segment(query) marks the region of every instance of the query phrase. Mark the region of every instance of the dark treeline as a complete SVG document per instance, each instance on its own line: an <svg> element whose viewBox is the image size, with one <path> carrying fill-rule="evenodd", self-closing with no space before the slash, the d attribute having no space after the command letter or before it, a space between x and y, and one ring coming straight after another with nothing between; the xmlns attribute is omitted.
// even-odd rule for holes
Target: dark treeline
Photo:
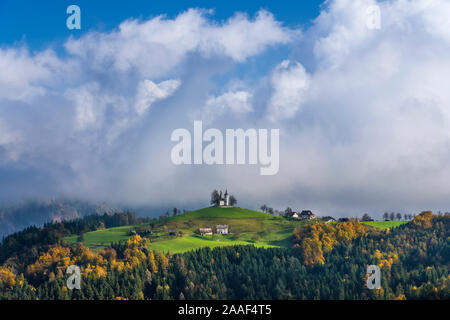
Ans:
<svg viewBox="0 0 450 320"><path fill-rule="evenodd" d="M368 231L354 223L326 227L306 226L300 236L298 230L293 234L293 249L266 249L249 246L224 247L212 249L206 248L181 254L163 254L148 250L149 240L136 235L124 242L114 244L95 255L80 243L72 246L58 245L51 246L25 268L12 257L0 268L0 299L7 299L450 299L450 215L438 216L428 213L423 213L407 224L389 231ZM67 275L65 271L72 263L82 268L82 290L68 290L66 286ZM379 265L381 269L381 289L371 291L365 287L367 265ZM323 256L310 256L310 247L320 250Z"/></svg>

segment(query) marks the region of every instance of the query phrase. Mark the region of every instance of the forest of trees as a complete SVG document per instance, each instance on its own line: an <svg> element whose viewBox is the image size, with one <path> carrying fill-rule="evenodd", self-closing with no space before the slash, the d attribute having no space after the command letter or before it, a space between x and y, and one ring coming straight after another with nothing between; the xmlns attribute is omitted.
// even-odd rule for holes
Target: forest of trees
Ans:
<svg viewBox="0 0 450 320"><path fill-rule="evenodd" d="M123 242L115 243L96 254L81 244L70 245L60 240L61 230L85 230L82 220L65 226L53 224L41 229L29 229L5 239L1 247L11 250L3 256L0 268L0 299L450 299L450 215L434 215L430 212L423 212L411 222L391 230L377 230L363 226L357 222L330 224L318 223L309 224L293 232L291 249L272 248L266 249L249 246L239 246L210 249L206 248L181 254L166 254L149 251L147 238L137 235ZM66 285L66 270L69 265L79 265L82 273L81 290L69 290ZM380 289L370 290L365 287L367 265L379 265L382 273ZM11 242L26 243L33 234L37 234L37 243L28 247L11 245ZM42 241L47 235L55 233L53 241ZM10 251L15 247L19 252Z"/></svg>

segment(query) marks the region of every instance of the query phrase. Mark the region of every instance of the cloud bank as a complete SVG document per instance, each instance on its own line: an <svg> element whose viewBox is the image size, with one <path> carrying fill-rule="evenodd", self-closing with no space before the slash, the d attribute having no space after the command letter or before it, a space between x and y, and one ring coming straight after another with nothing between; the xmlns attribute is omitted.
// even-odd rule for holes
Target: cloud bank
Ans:
<svg viewBox="0 0 450 320"><path fill-rule="evenodd" d="M0 189L4 199L61 195L136 205L191 207L206 205L210 189L229 188L241 205L255 208L264 203L276 207L310 208L324 215L360 214L364 212L375 214L388 210L418 211L424 209L446 210L449 206L450 175L450 34L449 29L450 4L444 0L391 1L377 2L373 0L334 0L328 1L309 29L296 30L286 27L269 12L262 10L254 18L238 13L223 23L215 21L211 12L193 8L171 19L161 16L144 21L128 20L109 33L90 32L77 39L71 38L65 42L63 56L50 49L34 53L25 47L3 47L0 51ZM280 172L274 177L260 177L257 166L174 166L170 160L170 133L177 128L192 130L193 120L202 120L213 128L280 128ZM271 48L288 48L290 53L271 67L271 71L260 77L243 77L236 71L251 63L264 64ZM367 7L378 4L381 12L381 29L367 29Z"/></svg>

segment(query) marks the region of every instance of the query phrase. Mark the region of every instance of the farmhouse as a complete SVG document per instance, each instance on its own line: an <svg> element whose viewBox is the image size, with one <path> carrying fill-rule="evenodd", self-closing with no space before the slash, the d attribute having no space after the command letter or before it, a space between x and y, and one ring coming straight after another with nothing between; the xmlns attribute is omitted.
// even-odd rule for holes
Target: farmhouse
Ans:
<svg viewBox="0 0 450 320"><path fill-rule="evenodd" d="M290 216L292 218L294 218L304 220L311 220L315 218L315 215L311 212L313 211L308 210L304 210L300 213L296 212L292 212Z"/></svg>
<svg viewBox="0 0 450 320"><path fill-rule="evenodd" d="M219 234L227 234L229 233L228 228L229 230L228 225L217 225L216 228L216 233Z"/></svg>
<svg viewBox="0 0 450 320"><path fill-rule="evenodd" d="M326 223L330 223L331 222L336 221L333 217L329 216L327 216L319 218Z"/></svg>
<svg viewBox="0 0 450 320"><path fill-rule="evenodd" d="M294 218L299 218L299 216L300 218L299 213L295 212L292 212L292 215L289 217Z"/></svg>
<svg viewBox="0 0 450 320"><path fill-rule="evenodd" d="M213 234L212 229L213 228L199 228L199 231L200 235L204 236L207 235L211 235Z"/></svg>
<svg viewBox="0 0 450 320"><path fill-rule="evenodd" d="M303 210L300 214L300 216L299 214L300 219L305 220L310 220L315 219L315 215L311 212L313 211L307 210Z"/></svg>

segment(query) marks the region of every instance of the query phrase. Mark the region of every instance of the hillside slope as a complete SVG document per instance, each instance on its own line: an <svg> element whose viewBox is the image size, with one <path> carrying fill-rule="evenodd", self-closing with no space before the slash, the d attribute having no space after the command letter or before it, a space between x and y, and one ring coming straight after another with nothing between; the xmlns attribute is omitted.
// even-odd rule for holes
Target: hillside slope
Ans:
<svg viewBox="0 0 450 320"><path fill-rule="evenodd" d="M258 247L289 247L292 234L295 227L305 223L301 221L290 221L278 216L241 208L225 208L209 207L176 216L163 218L149 223L138 225L114 228L89 232L83 235L82 242L91 249L97 251L107 246L108 244L129 238L134 232L146 234L150 240L150 249L166 252L170 250L175 253L183 252L200 248L234 245L254 245ZM198 229L207 227L214 228L220 224L225 224L229 226L230 234L226 235L201 236L197 234ZM76 243L80 238L76 236L64 238L67 242ZM175 230L177 235L173 236L168 235L168 230Z"/></svg>

